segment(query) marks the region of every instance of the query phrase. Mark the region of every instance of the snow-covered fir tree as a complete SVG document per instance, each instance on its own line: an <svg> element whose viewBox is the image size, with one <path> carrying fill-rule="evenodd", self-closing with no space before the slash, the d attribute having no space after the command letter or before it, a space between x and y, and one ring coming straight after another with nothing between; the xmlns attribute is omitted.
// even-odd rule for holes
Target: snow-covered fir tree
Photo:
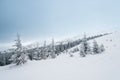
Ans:
<svg viewBox="0 0 120 80"><path fill-rule="evenodd" d="M6 51L2 51L4 52L0 52L0 65L3 65L1 66L6 65Z"/></svg>
<svg viewBox="0 0 120 80"><path fill-rule="evenodd" d="M64 50L64 49L63 45L64 47L63 42L60 42L59 49L60 47L60 52L63 52Z"/></svg>
<svg viewBox="0 0 120 80"><path fill-rule="evenodd" d="M87 41L86 35L84 35L84 39L83 37L82 42L80 48L80 56L85 57L86 55L91 53L91 49L88 42Z"/></svg>
<svg viewBox="0 0 120 80"><path fill-rule="evenodd" d="M15 64L20 65L26 63L28 58L27 53L25 48L24 47L21 53L20 52L20 57L18 58L18 62Z"/></svg>
<svg viewBox="0 0 120 80"><path fill-rule="evenodd" d="M46 41L44 41L44 44L41 50L41 51L40 55L41 59L47 59L48 55L46 44Z"/></svg>
<svg viewBox="0 0 120 80"><path fill-rule="evenodd" d="M97 54L100 53L100 48L97 42L94 40L93 43L93 51L92 49L93 53L93 54Z"/></svg>
<svg viewBox="0 0 120 80"><path fill-rule="evenodd" d="M38 60L41 59L40 53L41 55L39 43L37 41L34 54L34 59Z"/></svg>
<svg viewBox="0 0 120 80"><path fill-rule="evenodd" d="M52 58L56 58L55 50L54 39L52 39L51 49L50 56Z"/></svg>
<svg viewBox="0 0 120 80"><path fill-rule="evenodd" d="M14 56L13 54L10 60L13 62L11 63L15 63L17 65L23 64L27 62L27 56L26 51L27 50L23 49L20 38L19 34L18 33L17 37L16 41L15 39L16 43L14 46L17 48L14 50Z"/></svg>

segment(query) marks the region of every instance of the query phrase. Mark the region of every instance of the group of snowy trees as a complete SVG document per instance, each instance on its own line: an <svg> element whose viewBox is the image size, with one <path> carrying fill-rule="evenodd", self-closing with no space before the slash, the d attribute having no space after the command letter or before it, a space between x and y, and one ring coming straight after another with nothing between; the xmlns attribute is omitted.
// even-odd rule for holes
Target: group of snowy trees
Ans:
<svg viewBox="0 0 120 80"><path fill-rule="evenodd" d="M89 43L87 41L86 35L84 35L84 39L83 37L82 42L80 48L80 56L84 57L89 54L98 54L103 52L104 50L105 52L105 49L102 43L100 46L99 46L97 42L94 40L93 43L93 47L91 47Z"/></svg>
<svg viewBox="0 0 120 80"><path fill-rule="evenodd" d="M55 49L54 43L54 39L52 39L52 42L50 47L50 51L49 52L46 46L46 42L44 42L44 46L42 47L37 46L36 49L29 52L26 48L22 46L21 42L20 37L21 36L17 35L17 39L16 41L15 39L16 43L14 46L16 47L14 51L14 54L11 56L10 61L15 64L18 65L20 65L26 63L28 59L29 59L33 60L31 59L38 60L44 59L44 60L48 58L56 58Z"/></svg>
<svg viewBox="0 0 120 80"><path fill-rule="evenodd" d="M85 34L83 39L79 39L74 41L70 41L63 43L65 42L59 42L59 44L56 44L54 40L55 39L52 39L51 44L47 45L46 44L46 40L42 46L39 46L39 44L36 44L36 46L32 48L23 47L22 43L21 42L20 37L21 36L17 35L17 39L14 41L16 42L14 46L16 48L9 50L11 51L8 51L0 52L0 66L2 66L7 65L12 63L18 65L24 64L28 61L26 60L40 60L53 59L55 58L62 53L69 53L72 58L74 52L78 52L79 50L80 56L84 57L89 54L97 54L101 53L105 50L103 45L101 45L99 46L97 42L94 40L92 48L88 42L88 40L91 40L95 38L103 36L104 35L99 35L90 37L86 37L86 36ZM72 53L68 52L68 48L69 49L73 47L77 45L80 45L80 48L75 48L74 51L70 52ZM108 34L103 34L106 35Z"/></svg>
<svg viewBox="0 0 120 80"><path fill-rule="evenodd" d="M11 57L10 60L11 62L17 64L15 65L20 65L26 63L27 61L27 54L25 49L22 45L21 42L20 37L21 36L17 35L17 39L16 40L15 39L16 43L14 46L16 47L14 51L14 53Z"/></svg>

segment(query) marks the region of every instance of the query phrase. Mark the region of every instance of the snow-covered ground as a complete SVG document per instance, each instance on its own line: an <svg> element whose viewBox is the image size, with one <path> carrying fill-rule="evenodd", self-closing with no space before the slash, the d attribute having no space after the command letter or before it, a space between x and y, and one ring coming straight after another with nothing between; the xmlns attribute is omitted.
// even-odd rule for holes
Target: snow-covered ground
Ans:
<svg viewBox="0 0 120 80"><path fill-rule="evenodd" d="M120 61L119 63L120 59L120 32L114 32L113 34L101 37L102 38L97 38L96 41L100 44L104 44L106 50L104 53L96 55L89 55L83 58L79 57L79 55L74 57L69 57L69 55L65 54L63 54L59 56L55 59L46 60L36 61L30 61L26 64L21 66L16 66L10 65L2 67L0 67L0 80L120 80ZM91 44L94 41L90 41ZM79 52L75 53L76 54Z"/></svg>

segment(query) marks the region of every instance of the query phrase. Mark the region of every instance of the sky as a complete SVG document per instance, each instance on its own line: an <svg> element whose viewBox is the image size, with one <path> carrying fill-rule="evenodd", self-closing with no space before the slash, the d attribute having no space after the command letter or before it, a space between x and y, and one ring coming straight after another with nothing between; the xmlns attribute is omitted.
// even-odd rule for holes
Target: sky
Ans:
<svg viewBox="0 0 120 80"><path fill-rule="evenodd" d="M59 39L63 37L69 36L73 36L85 33L94 33L112 30L119 30L120 28L120 4L119 6L120 0L0 0L0 45L3 46L4 46L14 41L15 38L16 40L16 34L18 33L20 34L23 41L28 41L43 40L49 38L57 38Z"/></svg>

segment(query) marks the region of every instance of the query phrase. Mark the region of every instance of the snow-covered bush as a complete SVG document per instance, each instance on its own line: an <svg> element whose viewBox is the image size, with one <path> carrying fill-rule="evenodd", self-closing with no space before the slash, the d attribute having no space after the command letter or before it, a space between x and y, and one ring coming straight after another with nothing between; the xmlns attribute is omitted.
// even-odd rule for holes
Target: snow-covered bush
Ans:
<svg viewBox="0 0 120 80"><path fill-rule="evenodd" d="M104 52L105 50L104 45L102 43L100 46L100 53Z"/></svg>

